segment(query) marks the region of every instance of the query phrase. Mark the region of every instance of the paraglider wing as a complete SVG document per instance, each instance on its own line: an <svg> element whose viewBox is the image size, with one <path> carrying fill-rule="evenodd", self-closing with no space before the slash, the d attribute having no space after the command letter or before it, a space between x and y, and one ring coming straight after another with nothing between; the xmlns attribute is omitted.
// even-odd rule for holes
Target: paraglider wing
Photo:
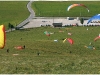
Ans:
<svg viewBox="0 0 100 75"><path fill-rule="evenodd" d="M75 42L70 38L67 39L70 44L73 44Z"/></svg>
<svg viewBox="0 0 100 75"><path fill-rule="evenodd" d="M99 39L100 39L99 35L98 37L95 38L94 41L98 40Z"/></svg>
<svg viewBox="0 0 100 75"><path fill-rule="evenodd" d="M74 4L70 5L67 9L68 12L71 8L78 6L81 6L86 8L88 11L89 13L89 9L83 4Z"/></svg>
<svg viewBox="0 0 100 75"><path fill-rule="evenodd" d="M50 36L50 34L45 34L48 36Z"/></svg>
<svg viewBox="0 0 100 75"><path fill-rule="evenodd" d="M3 49L5 45L5 29L4 25L1 25L0 28L0 49Z"/></svg>
<svg viewBox="0 0 100 75"><path fill-rule="evenodd" d="M78 6L78 4L73 4L69 6L67 10L68 11L72 8Z"/></svg>
<svg viewBox="0 0 100 75"><path fill-rule="evenodd" d="M63 44L67 39L67 38L63 40Z"/></svg>
<svg viewBox="0 0 100 75"><path fill-rule="evenodd" d="M44 34L47 34L49 32L45 31Z"/></svg>
<svg viewBox="0 0 100 75"><path fill-rule="evenodd" d="M100 14L98 14L94 16L89 19L87 23L88 25L91 21L92 23L92 20L100 20Z"/></svg>
<svg viewBox="0 0 100 75"><path fill-rule="evenodd" d="M16 48L14 49L21 50L25 48L22 46L17 46L13 48Z"/></svg>
<svg viewBox="0 0 100 75"><path fill-rule="evenodd" d="M89 11L88 7L83 4L80 4L80 6L82 6L86 8L88 12L89 12Z"/></svg>
<svg viewBox="0 0 100 75"><path fill-rule="evenodd" d="M46 34L48 36L50 36L50 33L46 31L43 33Z"/></svg>

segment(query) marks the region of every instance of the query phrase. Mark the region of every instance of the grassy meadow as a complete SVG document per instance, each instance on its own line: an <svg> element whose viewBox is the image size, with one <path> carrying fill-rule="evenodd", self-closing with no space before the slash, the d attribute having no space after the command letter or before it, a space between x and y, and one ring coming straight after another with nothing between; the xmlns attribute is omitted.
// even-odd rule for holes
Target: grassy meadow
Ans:
<svg viewBox="0 0 100 75"><path fill-rule="evenodd" d="M7 33L6 34L6 41L4 49L0 49L0 74L100 74L100 59L99 61L100 55L100 39L96 41L94 41L94 38L98 36L100 32L100 28L99 26L83 27L84 26L78 27L70 27L54 28L50 27L46 26L48 27L43 27L33 28L29 29L17 30ZM86 9L82 8L74 8L68 12L66 10L69 5L75 2L33 2L32 6L36 13L36 16L46 16L44 17L51 16L59 17L74 16L79 16L79 9L82 13L81 17L82 16L87 16L85 17L92 16L99 13L99 2L93 2L76 2L77 3L81 3L86 5L90 10L89 14ZM1 6L0 5L0 10L3 12L0 12L0 23L5 25L6 26L10 23L14 25L18 24L22 21L28 17L29 13L26 7L26 4L29 2L16 2L12 1L14 2L0 2ZM63 41L66 38L71 38L74 40L74 44L72 46L67 40L64 44ZM22 50L18 50L14 48L17 46L24 46L25 44L25 49ZM83 47L85 46L89 46L90 44L91 42L91 45L95 47L97 49L93 50L88 48ZM44 35L44 31L49 31L47 32L55 33L48 36ZM72 33L72 35L68 35L68 33ZM57 42L53 41L55 40L59 40ZM63 31L64 32L59 32L59 31ZM8 53L7 50L7 49L9 49ZM85 9L83 10L80 9ZM88 31L87 29L88 27Z"/></svg>
<svg viewBox="0 0 100 75"><path fill-rule="evenodd" d="M0 62L0 73L3 74L99 74L100 72L100 59L99 61L100 55L100 40L98 40L95 42L94 43L94 38L98 36L100 32L100 28L99 27L65 27L61 28L43 27L38 27L40 28L35 28L20 30L13 31L8 33L6 33L6 43L5 48L0 50L0 57L1 55ZM64 44L63 41L63 39L67 38L71 38L74 40L74 44L72 46L67 40ZM95 46L96 49L94 50L83 47L86 46L84 45L89 46L90 42L93 43L90 45ZM25 49L21 50L18 50L13 47L20 46L22 46L25 45ZM44 31L49 31L47 32L55 33L48 36L44 35ZM72 33L72 35L68 35L68 33ZM55 40L59 40L57 42L53 41ZM7 52L7 49L9 49L9 52ZM59 32L59 31L63 31L64 32ZM88 28L88 30L86 29Z"/></svg>
<svg viewBox="0 0 100 75"><path fill-rule="evenodd" d="M57 17L78 17L76 16L90 17L92 16L100 13L99 9L100 5L100 1L57 1L59 2L55 1L35 1L37 2L33 2L32 7L35 11L36 12L36 16L42 17L46 16L47 17L51 17L49 16L54 17L52 16ZM67 10L68 6L72 5L70 4L76 4L74 3L78 3L86 5L90 11L89 13L86 8L79 6L81 7L75 7L71 9L68 11Z"/></svg>
<svg viewBox="0 0 100 75"><path fill-rule="evenodd" d="M17 25L28 17L30 13L29 12L26 6L28 2L26 1L0 1L0 12L1 10L0 15L0 24L4 24L7 28L9 23L10 23L15 26Z"/></svg>

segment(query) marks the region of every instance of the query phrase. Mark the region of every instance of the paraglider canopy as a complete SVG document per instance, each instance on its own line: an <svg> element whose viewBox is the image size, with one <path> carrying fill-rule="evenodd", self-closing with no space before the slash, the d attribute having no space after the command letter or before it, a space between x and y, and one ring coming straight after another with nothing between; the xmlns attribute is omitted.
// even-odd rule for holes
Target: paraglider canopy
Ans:
<svg viewBox="0 0 100 75"><path fill-rule="evenodd" d="M93 46L84 46L85 48L94 49L95 51L95 47Z"/></svg>
<svg viewBox="0 0 100 75"><path fill-rule="evenodd" d="M20 50L25 49L25 45L23 46L18 46L14 47L15 49Z"/></svg>
<svg viewBox="0 0 100 75"><path fill-rule="evenodd" d="M100 14L98 14L94 16L89 19L87 23L88 24L94 20L95 21L99 21L100 19Z"/></svg>
<svg viewBox="0 0 100 75"><path fill-rule="evenodd" d="M0 27L0 49L3 49L5 45L5 27L6 26L2 25Z"/></svg>
<svg viewBox="0 0 100 75"><path fill-rule="evenodd" d="M63 40L63 44L66 40L67 41L72 45L74 43L73 39L69 38L67 38Z"/></svg>
<svg viewBox="0 0 100 75"><path fill-rule="evenodd" d="M45 31L44 34L47 34L45 35L50 36L50 32Z"/></svg>
<svg viewBox="0 0 100 75"><path fill-rule="evenodd" d="M67 39L70 44L72 45L74 42L71 38L69 38Z"/></svg>
<svg viewBox="0 0 100 75"><path fill-rule="evenodd" d="M73 8L77 6L81 6L86 8L88 11L89 13L89 9L87 8L88 7L83 4L74 4L70 5L67 9L67 11L68 11Z"/></svg>
<svg viewBox="0 0 100 75"><path fill-rule="evenodd" d="M99 39L100 39L100 36L98 36L93 40L95 41Z"/></svg>

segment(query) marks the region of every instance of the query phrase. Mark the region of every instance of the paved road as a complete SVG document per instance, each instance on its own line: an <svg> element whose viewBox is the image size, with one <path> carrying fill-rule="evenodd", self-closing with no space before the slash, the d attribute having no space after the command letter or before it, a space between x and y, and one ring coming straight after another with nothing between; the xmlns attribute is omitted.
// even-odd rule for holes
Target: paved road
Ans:
<svg viewBox="0 0 100 75"><path fill-rule="evenodd" d="M31 5L33 1L30 1L27 5L27 7L30 13L30 16L22 22L16 26L16 27L20 28L29 23L31 19L32 20L35 16L35 12L32 10ZM16 29L14 28L15 29L10 30L12 29L7 30L6 32L12 31Z"/></svg>
<svg viewBox="0 0 100 75"><path fill-rule="evenodd" d="M21 27L26 24L30 22L30 20L31 20L35 17L35 13L31 7L31 5L33 1L30 1L27 5L27 7L30 13L30 16L25 20L18 25L17 26L17 27Z"/></svg>

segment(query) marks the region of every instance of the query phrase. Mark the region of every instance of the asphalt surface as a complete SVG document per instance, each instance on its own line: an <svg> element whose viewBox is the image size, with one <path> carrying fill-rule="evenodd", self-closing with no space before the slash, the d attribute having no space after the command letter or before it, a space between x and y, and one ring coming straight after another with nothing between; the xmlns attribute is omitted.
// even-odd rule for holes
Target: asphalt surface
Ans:
<svg viewBox="0 0 100 75"><path fill-rule="evenodd" d="M19 27L23 27L21 26L25 25L31 21L29 20L31 20L35 17L35 13L31 7L31 5L33 1L30 1L27 5L27 7L30 13L30 16L25 20L18 25L16 26Z"/></svg>

